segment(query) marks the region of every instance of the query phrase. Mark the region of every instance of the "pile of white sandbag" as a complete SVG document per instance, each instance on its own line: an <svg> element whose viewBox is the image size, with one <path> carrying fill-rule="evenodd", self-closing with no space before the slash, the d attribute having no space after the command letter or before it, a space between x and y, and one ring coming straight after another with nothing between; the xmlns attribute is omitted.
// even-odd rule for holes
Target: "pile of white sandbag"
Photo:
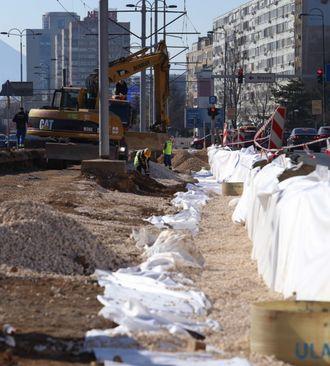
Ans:
<svg viewBox="0 0 330 366"><path fill-rule="evenodd" d="M244 192L233 214L233 221L239 223L245 223L249 237L253 243L253 250L252 257L257 260L259 272L269 287L287 297L295 295L298 300L307 300L330 301L330 285L328 280L330 276L330 221L330 177L329 170L325 167L317 166L317 170L308 175L292 177L279 183L278 177L291 165L288 159L281 156L263 168L256 168L251 170L244 184Z"/></svg>
<svg viewBox="0 0 330 366"><path fill-rule="evenodd" d="M216 178L218 182L244 182L252 167L253 163L262 159L262 156L255 150L253 146L239 150L232 151L228 148L222 148L213 146L208 149L209 160L211 171Z"/></svg>

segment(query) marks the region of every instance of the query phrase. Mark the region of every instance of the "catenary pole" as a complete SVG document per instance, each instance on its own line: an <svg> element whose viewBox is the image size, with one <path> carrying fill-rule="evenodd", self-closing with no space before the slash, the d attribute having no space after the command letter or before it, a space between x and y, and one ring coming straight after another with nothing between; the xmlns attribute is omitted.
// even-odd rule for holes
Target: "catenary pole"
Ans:
<svg viewBox="0 0 330 366"><path fill-rule="evenodd" d="M99 157L103 159L109 159L109 109L108 102L109 104L108 78L107 74L108 62L108 0L99 0L98 29L99 66Z"/></svg>

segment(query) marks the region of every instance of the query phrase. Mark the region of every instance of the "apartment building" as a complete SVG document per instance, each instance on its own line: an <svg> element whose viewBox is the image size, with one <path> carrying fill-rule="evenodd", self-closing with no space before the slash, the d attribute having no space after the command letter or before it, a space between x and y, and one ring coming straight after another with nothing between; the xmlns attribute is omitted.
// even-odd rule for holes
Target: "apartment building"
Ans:
<svg viewBox="0 0 330 366"><path fill-rule="evenodd" d="M213 81L211 77L212 73L213 57L213 34L208 34L207 36L199 38L197 42L192 45L191 49L186 56L187 63L186 90L186 104L188 108L203 107L206 99L208 104L208 98L213 92Z"/></svg>
<svg viewBox="0 0 330 366"><path fill-rule="evenodd" d="M330 2L326 0L252 0L214 19L213 24L213 73L220 77L214 81L215 92L221 99L224 92L224 80L225 64L227 68L227 75L237 74L238 69L242 68L244 73L276 73L278 82L283 83L295 76L301 78L312 91L316 88L316 69L323 68L322 19L324 20L325 40L325 63L330 62L330 54L327 49L327 45L330 39ZM270 84L252 84L244 83L239 90L239 103L235 106L235 98L238 94L232 79L226 79L230 86L226 91L227 99L227 106L236 107L241 120L254 114L261 108L266 115L272 111L274 105L268 101L267 107L259 105L263 103L264 96L270 95Z"/></svg>
<svg viewBox="0 0 330 366"><path fill-rule="evenodd" d="M56 87L63 85L63 69L66 73L66 85L85 86L86 77L97 68L98 62L98 11L91 11L83 20L70 22L67 27L61 30L55 37L55 67ZM109 38L109 61L127 56L130 51L130 36L129 32L130 26L130 22L122 22L118 23L116 10L109 10L109 24L108 28Z"/></svg>

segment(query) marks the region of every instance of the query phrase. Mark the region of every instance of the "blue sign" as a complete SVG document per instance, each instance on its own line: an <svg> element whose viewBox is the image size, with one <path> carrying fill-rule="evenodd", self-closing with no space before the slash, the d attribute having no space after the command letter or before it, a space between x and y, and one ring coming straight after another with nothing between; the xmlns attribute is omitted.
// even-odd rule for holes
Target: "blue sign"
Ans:
<svg viewBox="0 0 330 366"><path fill-rule="evenodd" d="M217 104L217 97L215 96L210 96L209 99L209 104Z"/></svg>
<svg viewBox="0 0 330 366"><path fill-rule="evenodd" d="M325 78L326 82L330 82L330 64L327 64L326 67L326 71Z"/></svg>
<svg viewBox="0 0 330 366"><path fill-rule="evenodd" d="M208 114L208 108L186 108L186 122L185 127L189 129L196 128L203 129L205 123L205 126L210 128L211 124L211 118ZM219 113L216 117L215 120L216 128L221 129L223 128L224 113L222 108L218 108Z"/></svg>
<svg viewBox="0 0 330 366"><path fill-rule="evenodd" d="M186 120L185 127L188 128L202 128L203 123L202 120L200 113L200 109L198 108L186 108Z"/></svg>

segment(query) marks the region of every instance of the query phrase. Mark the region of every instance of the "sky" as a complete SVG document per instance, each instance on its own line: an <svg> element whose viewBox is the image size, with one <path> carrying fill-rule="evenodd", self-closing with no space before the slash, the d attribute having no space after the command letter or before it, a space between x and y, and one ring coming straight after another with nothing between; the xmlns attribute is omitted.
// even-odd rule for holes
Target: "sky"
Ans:
<svg viewBox="0 0 330 366"><path fill-rule="evenodd" d="M65 11L60 4L61 4L69 11L74 11L83 18L91 8L98 8L99 0L0 0L1 7L0 18L0 31L7 31L14 27L21 29L42 27L42 13L54 11ZM246 0L166 0L167 5L177 5L177 10L183 10L184 4L186 2L188 17L183 20L175 22L168 31L176 32L184 30L188 32L201 32L201 35L206 35L207 31L212 29L212 22L214 18L222 14L235 7L247 2ZM140 27L141 14L137 12L132 13L123 13L119 14L119 21L131 21L131 28L134 32L139 33ZM183 40L172 38L167 41L167 45L190 45L197 40L198 35L185 35ZM109 4L109 8L127 9L126 3L137 3L138 0L108 0ZM19 48L19 38L13 36L9 37L1 35L1 39L18 50ZM140 41L137 38L131 37L131 43ZM175 60L180 61L184 61L184 55L182 55ZM172 19L174 15L168 13L168 20ZM173 50L170 52L178 52L180 49ZM153 4L153 0L149 1Z"/></svg>

